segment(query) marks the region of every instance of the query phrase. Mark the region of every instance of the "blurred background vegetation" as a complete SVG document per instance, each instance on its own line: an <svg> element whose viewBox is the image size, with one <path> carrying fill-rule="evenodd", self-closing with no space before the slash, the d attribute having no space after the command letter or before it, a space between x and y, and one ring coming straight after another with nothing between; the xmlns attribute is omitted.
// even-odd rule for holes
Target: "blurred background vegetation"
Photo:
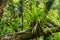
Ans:
<svg viewBox="0 0 60 40"><path fill-rule="evenodd" d="M22 31L22 30L27 29L30 27L30 24L33 21L36 22L36 25L35 26L37 25L37 22L42 21L44 26L47 27L47 29L48 29L48 26L50 28L50 27L53 27L54 28L54 27L60 27L60 0L55 0L53 4L51 7L47 15L45 13L44 11L45 10L45 4L48 0L8 0L7 3L6 7L4 8L4 13L2 18L0 22L0 36L6 35L6 34L11 34L11 33L19 32ZM58 32L58 33L53 33L54 34L46 38L47 40L60 40L60 33ZM43 37L38 38L39 40L43 40ZM47 18L45 19L45 17ZM48 30L51 31L51 30ZM34 29L34 30L36 30ZM47 20L47 21L46 21ZM51 21L51 22L50 21ZM43 27L42 28L43 28ZM43 29L44 30L44 29Z"/></svg>

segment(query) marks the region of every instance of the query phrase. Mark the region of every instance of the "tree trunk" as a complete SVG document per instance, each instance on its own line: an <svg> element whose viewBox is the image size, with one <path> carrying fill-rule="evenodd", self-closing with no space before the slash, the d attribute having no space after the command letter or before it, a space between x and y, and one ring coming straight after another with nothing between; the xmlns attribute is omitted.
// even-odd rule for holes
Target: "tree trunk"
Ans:
<svg viewBox="0 0 60 40"><path fill-rule="evenodd" d="M4 11L5 5L6 7L7 0L0 0L0 22Z"/></svg>

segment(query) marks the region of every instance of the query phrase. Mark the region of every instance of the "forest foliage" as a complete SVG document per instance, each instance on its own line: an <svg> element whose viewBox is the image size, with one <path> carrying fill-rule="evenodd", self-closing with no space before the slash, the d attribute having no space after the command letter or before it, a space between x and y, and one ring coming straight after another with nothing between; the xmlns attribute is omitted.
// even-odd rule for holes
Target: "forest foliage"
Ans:
<svg viewBox="0 0 60 40"><path fill-rule="evenodd" d="M59 0L55 0L52 5L49 11L50 12L45 13L46 5L45 7L46 2L50 1L48 0L8 0L6 4L6 7L4 8L4 12L2 16L2 18L0 22L0 36L5 36L3 35L14 33L19 32L26 29L29 29L32 23L34 25L35 25L33 31L34 29L34 33L35 32L39 21L40 22L41 20L42 24L41 26L44 31L44 28L47 28L53 35L48 37L47 36L47 40L54 40L52 39L56 40L60 40L60 33L58 32L59 33L55 33L51 32L52 31L48 28L52 27L52 28L56 27L60 27L60 10L59 12L60 8L60 1ZM48 5L49 5L49 4L48 3ZM48 8L48 7L47 6L47 8ZM32 26L32 28L33 28L33 27ZM40 39L41 39L41 38L40 37ZM35 24L34 24L34 23L35 23Z"/></svg>

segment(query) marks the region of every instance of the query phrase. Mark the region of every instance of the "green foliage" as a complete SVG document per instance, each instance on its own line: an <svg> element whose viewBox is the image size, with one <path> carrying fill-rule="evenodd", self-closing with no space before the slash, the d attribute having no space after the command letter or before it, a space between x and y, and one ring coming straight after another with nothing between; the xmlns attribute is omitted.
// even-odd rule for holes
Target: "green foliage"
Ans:
<svg viewBox="0 0 60 40"><path fill-rule="evenodd" d="M60 32L56 33L52 33L54 34L48 37L47 36L47 40L60 40Z"/></svg>
<svg viewBox="0 0 60 40"><path fill-rule="evenodd" d="M3 17L2 20L0 21L0 34L2 37L3 35L10 34L10 33L15 33L16 31L18 32L22 30L22 27L23 29L27 29L30 28L30 23L33 22L33 21L36 22L35 28L34 28L34 32L36 30L36 27L37 27L37 22L40 22L41 21L43 22L43 25L41 27L43 27L44 28L46 25L45 24L50 25L50 24L53 25L54 25L46 21L46 20L49 20L52 21L55 25L58 25L56 27L59 27L60 26L60 18L58 14L59 12L57 8L57 7L59 3L58 2L57 0L55 0L54 4L52 5L52 7L51 7L50 11L48 13L47 16L44 11L45 10L45 4L48 0L43 0L43 1L41 1L39 0L40 3L39 3L38 7L36 6L36 0L22 0L23 1L23 13L21 13L19 7L22 5L19 3L19 0L8 0L6 7L5 7L5 9L4 9L4 14L3 14ZM57 37L57 34L60 35L60 33L55 34L54 37L52 36L47 38L48 40L52 40L54 38L54 40L59 40L60 39L59 36ZM22 17L21 16L23 16L23 23L22 23ZM55 26L52 26L52 27L55 27ZM24 14L22 15L22 14ZM45 18L47 18L45 19ZM57 2L57 3L56 3ZM43 27L44 26L44 27ZM48 27L48 26L47 26ZM51 26L50 26L51 27ZM43 29L44 30L44 29ZM40 38L41 39L41 38ZM56 39L55 39L56 38Z"/></svg>

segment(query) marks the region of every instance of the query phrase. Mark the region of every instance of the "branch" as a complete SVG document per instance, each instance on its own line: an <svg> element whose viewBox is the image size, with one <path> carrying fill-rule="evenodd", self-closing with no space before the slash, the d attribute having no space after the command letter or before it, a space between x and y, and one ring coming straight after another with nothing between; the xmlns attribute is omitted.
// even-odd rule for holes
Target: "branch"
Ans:
<svg viewBox="0 0 60 40"><path fill-rule="evenodd" d="M24 31L24 29L22 32L18 32L13 34L9 34L2 37L0 37L0 40L9 40L9 39L13 40L17 40L28 39L32 39L37 37L44 36L41 34L37 36L36 37L37 34L33 36L28 30L30 29ZM50 28L52 32L56 33L55 32L55 31L58 32L60 32L60 27L53 27L55 28ZM47 35L49 33L50 35L50 31L49 30L45 28L44 31Z"/></svg>

